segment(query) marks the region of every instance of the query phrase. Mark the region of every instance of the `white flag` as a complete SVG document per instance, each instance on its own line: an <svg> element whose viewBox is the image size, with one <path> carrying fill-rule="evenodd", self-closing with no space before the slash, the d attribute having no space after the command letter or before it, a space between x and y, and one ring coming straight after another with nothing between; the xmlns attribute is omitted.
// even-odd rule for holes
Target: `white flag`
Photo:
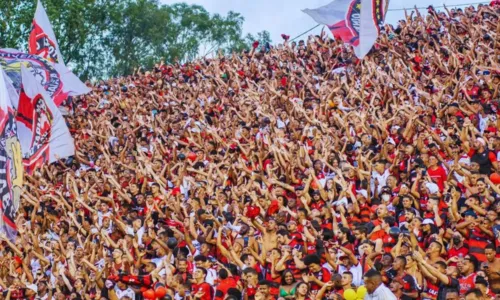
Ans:
<svg viewBox="0 0 500 300"><path fill-rule="evenodd" d="M23 160L26 171L31 174L36 168L45 163L51 163L58 160L58 158L66 158L75 154L75 150L74 143L64 119L59 110L55 104L29 70L23 66L21 69L22 77L22 85L16 118L18 129L18 135L23 155Z"/></svg>
<svg viewBox="0 0 500 300"><path fill-rule="evenodd" d="M37 7L33 21L28 44L30 54L34 54L42 57L52 62L64 65L63 58L58 45L57 40L46 12L40 0L38 0Z"/></svg>
<svg viewBox="0 0 500 300"><path fill-rule="evenodd" d="M304 12L309 15L317 22L321 24L327 25L330 30L336 39L342 39L344 42L353 46L357 57L362 58L370 51L378 37L380 29L385 19L389 0L335 0L324 6L314 9L305 9Z"/></svg>

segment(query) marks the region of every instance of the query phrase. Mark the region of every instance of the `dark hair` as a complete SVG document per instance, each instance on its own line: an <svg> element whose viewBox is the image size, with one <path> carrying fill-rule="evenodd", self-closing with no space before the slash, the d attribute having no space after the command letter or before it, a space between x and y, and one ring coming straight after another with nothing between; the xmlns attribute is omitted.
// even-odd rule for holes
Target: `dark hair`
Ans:
<svg viewBox="0 0 500 300"><path fill-rule="evenodd" d="M207 275L207 270L205 268L201 267L197 268L197 269L202 271L205 276Z"/></svg>
<svg viewBox="0 0 500 300"><path fill-rule="evenodd" d="M197 255L194 257L194 261L197 262L197 261L206 262L208 261L207 257L203 255Z"/></svg>
<svg viewBox="0 0 500 300"><path fill-rule="evenodd" d="M281 277L281 283L282 285L287 284L285 278L287 274L291 274L293 279L292 284L295 283L295 279L293 271L290 269L286 269L282 272Z"/></svg>
<svg viewBox="0 0 500 300"><path fill-rule="evenodd" d="M386 223L391 227L393 227L396 223L396 219L392 216L385 216L383 219L385 223Z"/></svg>
<svg viewBox="0 0 500 300"><path fill-rule="evenodd" d="M268 280L262 280L258 282L259 286L271 286L272 284L272 282Z"/></svg>
<svg viewBox="0 0 500 300"><path fill-rule="evenodd" d="M483 295L480 289L476 288L475 288L468 290L465 294L465 296L471 295L475 295L477 297L482 297Z"/></svg>
<svg viewBox="0 0 500 300"><path fill-rule="evenodd" d="M371 269L367 271L364 275L364 277L369 278L381 277L381 273L373 269Z"/></svg>
<svg viewBox="0 0 500 300"><path fill-rule="evenodd" d="M297 291L301 285L306 285L307 287L307 289L308 293L310 289L308 284L304 282L299 282L301 283L298 283L295 289Z"/></svg>
<svg viewBox="0 0 500 300"><path fill-rule="evenodd" d="M305 257L304 260L303 259L305 265L308 266L312 264L321 264L320 257L314 254L310 254Z"/></svg>
<svg viewBox="0 0 500 300"><path fill-rule="evenodd" d="M227 291L227 295L226 299L233 299L238 300L242 298L242 293L236 288L229 288Z"/></svg>
<svg viewBox="0 0 500 300"><path fill-rule="evenodd" d="M351 276L352 279L353 277L353 276L352 272L348 271L344 271L346 272L342 273L342 275L346 274Z"/></svg>
<svg viewBox="0 0 500 300"><path fill-rule="evenodd" d="M491 243L489 244L485 247L485 251L487 249L496 251L496 248L494 244Z"/></svg>
<svg viewBox="0 0 500 300"><path fill-rule="evenodd" d="M403 269L406 267L407 261L405 256L399 255L401 256L397 256L396 259L399 259L403 265Z"/></svg>
<svg viewBox="0 0 500 300"><path fill-rule="evenodd" d="M360 232L362 234L367 234L367 230L366 226L362 225L361 225L357 227L353 230L356 230Z"/></svg>
<svg viewBox="0 0 500 300"><path fill-rule="evenodd" d="M254 269L250 267L248 267L243 270L243 274L247 275L249 274L253 274L258 276L258 272Z"/></svg>
<svg viewBox="0 0 500 300"><path fill-rule="evenodd" d="M438 265L444 269L446 269L447 266L445 262L441 261L437 261L436 264L437 265Z"/></svg>
<svg viewBox="0 0 500 300"><path fill-rule="evenodd" d="M290 237L289 234L288 230L284 229L281 229L277 231L276 234L279 235Z"/></svg>
<svg viewBox="0 0 500 300"><path fill-rule="evenodd" d="M478 268L479 264L478 259L473 255L469 255L469 260L470 262L473 266L473 271L476 272Z"/></svg>
<svg viewBox="0 0 500 300"><path fill-rule="evenodd" d="M219 270L218 274L220 279L224 279L228 278L229 274L227 270L226 269L222 269L220 270Z"/></svg>

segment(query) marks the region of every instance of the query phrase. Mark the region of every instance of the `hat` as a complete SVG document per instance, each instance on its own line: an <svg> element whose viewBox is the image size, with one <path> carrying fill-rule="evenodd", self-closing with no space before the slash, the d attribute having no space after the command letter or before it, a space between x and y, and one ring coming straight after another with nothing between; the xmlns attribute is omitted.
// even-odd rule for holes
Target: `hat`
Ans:
<svg viewBox="0 0 500 300"><path fill-rule="evenodd" d="M424 219L424 222L423 220L422 225L430 225L434 224L434 221L431 219Z"/></svg>
<svg viewBox="0 0 500 300"><path fill-rule="evenodd" d="M361 195L365 198L366 198L368 197L367 192L367 191L363 189L361 190L357 190L356 193Z"/></svg>
<svg viewBox="0 0 500 300"><path fill-rule="evenodd" d="M26 285L27 290L28 289L30 289L33 290L36 294L38 291L38 289L36 284L30 284Z"/></svg>
<svg viewBox="0 0 500 300"><path fill-rule="evenodd" d="M464 217L467 216L471 216L475 218L477 218L477 214L472 210L466 210L468 211L464 212Z"/></svg>
<svg viewBox="0 0 500 300"><path fill-rule="evenodd" d="M380 194L382 194L386 193L392 195L392 190L389 186L385 186L381 188Z"/></svg>
<svg viewBox="0 0 500 300"><path fill-rule="evenodd" d="M389 137L387 139L387 143L394 145L396 145L396 143L393 138ZM395 127L394 125L393 127Z"/></svg>
<svg viewBox="0 0 500 300"><path fill-rule="evenodd" d="M486 143L484 139L479 137L480 138L476 138L476 142L477 141L483 145L484 147L486 144Z"/></svg>
<svg viewBox="0 0 500 300"><path fill-rule="evenodd" d="M425 185L427 189L428 189L430 194L434 194L439 192L439 188L437 184L429 182L428 181Z"/></svg>

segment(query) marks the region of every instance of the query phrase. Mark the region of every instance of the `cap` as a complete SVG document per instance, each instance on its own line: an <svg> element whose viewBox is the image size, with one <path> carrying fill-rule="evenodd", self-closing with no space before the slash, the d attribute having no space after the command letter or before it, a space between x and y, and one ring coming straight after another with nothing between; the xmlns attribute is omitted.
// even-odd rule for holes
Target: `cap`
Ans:
<svg viewBox="0 0 500 300"><path fill-rule="evenodd" d="M425 185L428 190L429 190L429 194L435 194L439 192L439 186L437 184L429 182L428 181Z"/></svg>
<svg viewBox="0 0 500 300"><path fill-rule="evenodd" d="M422 225L429 225L434 224L434 221L431 219L424 219L424 222L423 220Z"/></svg>
<svg viewBox="0 0 500 300"><path fill-rule="evenodd" d="M361 190L357 190L356 193L357 194L361 195L365 198L369 197L368 196L367 191L363 189Z"/></svg>
<svg viewBox="0 0 500 300"><path fill-rule="evenodd" d="M32 290L36 293L38 292L38 289L36 284L30 284L26 285L26 288Z"/></svg>
<svg viewBox="0 0 500 300"><path fill-rule="evenodd" d="M475 218L477 218L477 214L472 210L468 210L464 213L464 217L467 216L471 216Z"/></svg>

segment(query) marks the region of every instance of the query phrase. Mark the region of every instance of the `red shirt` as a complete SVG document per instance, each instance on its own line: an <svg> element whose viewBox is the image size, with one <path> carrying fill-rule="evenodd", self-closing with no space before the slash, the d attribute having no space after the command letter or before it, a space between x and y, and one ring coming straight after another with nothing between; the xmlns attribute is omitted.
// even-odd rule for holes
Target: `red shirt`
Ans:
<svg viewBox="0 0 500 300"><path fill-rule="evenodd" d="M436 166L438 167L433 170L430 168L426 169L428 174L431 178L438 186L440 191L442 192L444 188L444 183L447 179L446 171L445 171L443 167L439 166Z"/></svg>
<svg viewBox="0 0 500 300"><path fill-rule="evenodd" d="M215 299L218 300L224 299L225 296L230 288L234 288L238 285L237 284L236 280L232 277L228 277L228 278L220 280L216 291Z"/></svg>
<svg viewBox="0 0 500 300"><path fill-rule="evenodd" d="M475 283L476 273L471 273L471 274L467 276L463 276L458 279L458 280L460 284L460 294L461 296L465 295L465 293L471 289L475 288Z"/></svg>
<svg viewBox="0 0 500 300"><path fill-rule="evenodd" d="M468 253L469 255L469 248L465 243L463 246L457 249L458 248L452 247L448 252L448 259L452 258L453 257L459 257L460 255L463 257L465 257ZM450 265L455 266L458 264L456 263L450 263Z"/></svg>
<svg viewBox="0 0 500 300"><path fill-rule="evenodd" d="M200 284L193 284L192 286L192 290L191 294L194 296L195 295L199 292L201 291L203 293L201 297L198 299L205 300L210 300L214 297L212 297L213 291L212 293L212 288L208 283L204 282Z"/></svg>

